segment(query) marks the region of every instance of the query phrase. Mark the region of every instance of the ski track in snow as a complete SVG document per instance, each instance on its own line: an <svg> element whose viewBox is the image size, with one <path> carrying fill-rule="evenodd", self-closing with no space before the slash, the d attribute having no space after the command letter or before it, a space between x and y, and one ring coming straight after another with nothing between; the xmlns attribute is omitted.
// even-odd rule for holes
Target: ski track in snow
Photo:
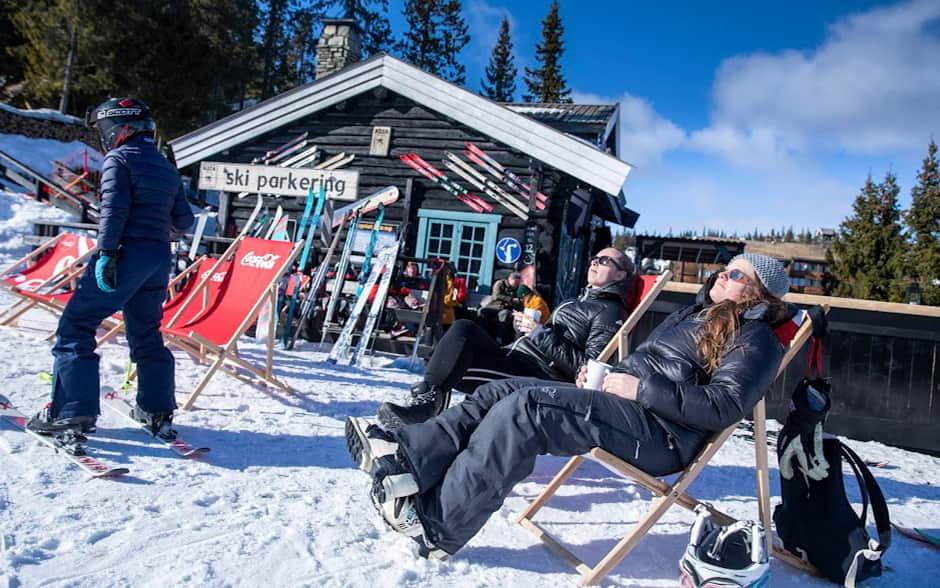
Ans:
<svg viewBox="0 0 940 588"><path fill-rule="evenodd" d="M463 551L444 563L415 558L413 542L388 530L370 505L367 477L353 466L344 446L343 420L350 415L373 417L381 400L403 401L416 375L386 367L390 357L366 357L362 368L329 365L318 346L300 341L294 351L275 351L276 374L295 389L295 395L267 391L218 373L189 412L179 411L175 422L184 440L213 448L205 458L183 460L109 411L102 412L90 446L113 465L130 467L130 475L115 480L92 479L41 444L0 423L0 586L416 586L517 586L576 585L577 576L513 521L564 462L560 457L540 457L534 473L516 488L504 505ZM591 563L596 562L639 517L651 498L594 462L586 462L537 517ZM895 521L937 532L940 525L940 459L868 442L849 441L863 458L889 462L890 468L874 469ZM51 368L50 344L42 339L55 327L55 319L39 310L23 317L20 328L0 328L0 362L4 393L24 412L32 413L46 402L49 388L36 375ZM674 507L603 583L637 587L677 586L677 562L686 544L692 514ZM733 436L694 485L692 493L741 518L756 516L752 442ZM895 534L882 578L864 582L868 586L930 586L940 573L938 552ZM125 372L128 348L121 339L100 349L102 382L118 388ZM0 204L16 214L0 224L0 243L13 241L13 233L27 225L21 215L43 213L40 205L15 206L4 200ZM831 585L773 561L774 587ZM176 352L178 402L204 371L180 352ZM243 356L262 363L265 349L246 338L240 346ZM26 251L12 246L0 251L2 267ZM1 291L0 306L13 302L10 293ZM777 469L771 467L771 486L778 490ZM858 505L858 491L848 482L850 498Z"/></svg>

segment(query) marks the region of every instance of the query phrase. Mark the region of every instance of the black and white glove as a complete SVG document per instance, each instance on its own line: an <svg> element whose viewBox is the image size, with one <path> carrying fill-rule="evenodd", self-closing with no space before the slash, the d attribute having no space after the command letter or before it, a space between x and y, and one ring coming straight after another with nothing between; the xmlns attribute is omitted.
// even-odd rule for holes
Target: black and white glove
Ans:
<svg viewBox="0 0 940 588"><path fill-rule="evenodd" d="M798 468L808 479L821 480L828 475L829 465L823 454L822 429L831 404L829 383L820 378L812 379L804 378L797 386L792 397L791 411L778 437L777 448L779 466L781 476L786 479L792 478L794 473L794 459Z"/></svg>

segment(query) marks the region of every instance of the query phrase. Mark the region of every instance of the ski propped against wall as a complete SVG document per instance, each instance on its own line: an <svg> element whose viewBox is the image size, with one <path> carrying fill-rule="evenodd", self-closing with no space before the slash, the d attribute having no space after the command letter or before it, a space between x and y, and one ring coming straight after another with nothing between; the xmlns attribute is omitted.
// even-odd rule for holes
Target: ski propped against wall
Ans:
<svg viewBox="0 0 940 588"><path fill-rule="evenodd" d="M511 171L500 164L476 145L470 142L466 142L465 146L467 149L466 154L476 163L478 159L495 169L501 175L501 179L514 188L528 200L530 200L533 193L536 199L534 206L539 209L544 209L548 202L548 197L539 191L533 190L532 187Z"/></svg>
<svg viewBox="0 0 940 588"><path fill-rule="evenodd" d="M192 240L189 247L188 256L189 261L191 262L195 260L198 254L198 250L207 222L209 214L208 208L205 208L198 216Z"/></svg>
<svg viewBox="0 0 940 588"><path fill-rule="evenodd" d="M298 264L299 271L303 272L307 262L315 235L326 199L326 187L321 183L316 199L315 210L312 218L302 220L301 225L298 229L298 235L303 237L306 228L306 237ZM282 336L282 344L286 349L289 345L291 333L293 329L293 319L301 288L302 282L298 282L290 298ZM311 188L308 194L308 206L313 193Z"/></svg>
<svg viewBox="0 0 940 588"><path fill-rule="evenodd" d="M487 212L486 207L489 205L468 192L460 185L450 181L445 175L439 172L435 174L425 165L418 162L423 160L413 153L398 155L402 161L436 184L440 186L464 203L476 212Z"/></svg>
<svg viewBox="0 0 940 588"><path fill-rule="evenodd" d="M358 365L363 352L367 349L380 314L384 308L392 277L394 273L400 245L400 240L386 250L385 258L380 260L382 274L362 331L355 349L350 358L350 365Z"/></svg>
<svg viewBox="0 0 940 588"><path fill-rule="evenodd" d="M8 398L0 393L0 419L9 423L19 430L46 445L54 449L56 453L76 465L85 472L96 478L118 477L129 473L130 469L123 467L114 467L97 458L84 454L75 454L67 450L55 437L37 434L26 427L28 417L16 408Z"/></svg>
<svg viewBox="0 0 940 588"><path fill-rule="evenodd" d="M384 217L385 211L384 206L380 206L378 215L369 234L367 245L364 254L363 263L360 275L359 285L354 296L357 298L362 294L363 285L367 277L371 271L372 262L375 251L375 247Z"/></svg>

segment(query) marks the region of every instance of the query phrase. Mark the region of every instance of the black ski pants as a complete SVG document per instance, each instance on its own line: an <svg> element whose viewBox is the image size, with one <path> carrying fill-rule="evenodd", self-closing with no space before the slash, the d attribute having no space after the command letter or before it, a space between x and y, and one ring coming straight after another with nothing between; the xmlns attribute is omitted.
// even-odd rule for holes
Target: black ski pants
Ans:
<svg viewBox="0 0 940 588"><path fill-rule="evenodd" d="M639 403L602 392L546 380L509 379L480 386L474 395L427 422L404 427L396 433L400 443L399 449L417 479L420 490L416 498L416 507L428 540L451 555L463 547L501 506L513 487L532 473L537 455L548 454L563 456L580 455L598 446L655 476L677 472L685 466L662 425Z"/></svg>
<svg viewBox="0 0 940 588"><path fill-rule="evenodd" d="M470 320L462 319L455 322L436 345L425 369L424 381L429 385L436 386L446 390L457 389L463 392L473 392L478 386L492 381L515 377L547 377L534 361L515 355L507 357L507 351L481 326Z"/></svg>

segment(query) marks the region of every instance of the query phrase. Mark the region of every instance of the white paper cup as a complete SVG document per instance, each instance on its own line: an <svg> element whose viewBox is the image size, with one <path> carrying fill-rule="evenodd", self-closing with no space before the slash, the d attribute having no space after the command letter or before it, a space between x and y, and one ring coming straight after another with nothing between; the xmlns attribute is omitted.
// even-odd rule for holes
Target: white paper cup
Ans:
<svg viewBox="0 0 940 588"><path fill-rule="evenodd" d="M541 313L540 309L526 308L524 311L525 316L529 317L536 323L540 323Z"/></svg>
<svg viewBox="0 0 940 588"><path fill-rule="evenodd" d="M592 359L588 361L587 368L586 378L584 387L587 389L600 390L602 389L604 378L610 371L612 366L606 363L600 362Z"/></svg>

